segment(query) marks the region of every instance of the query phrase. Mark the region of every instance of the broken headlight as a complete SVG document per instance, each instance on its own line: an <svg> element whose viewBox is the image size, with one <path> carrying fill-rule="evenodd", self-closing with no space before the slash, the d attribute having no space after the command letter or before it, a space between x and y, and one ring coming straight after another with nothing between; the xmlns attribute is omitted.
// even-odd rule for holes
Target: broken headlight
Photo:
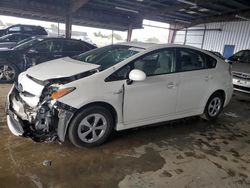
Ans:
<svg viewBox="0 0 250 188"><path fill-rule="evenodd" d="M75 87L68 87L70 88L66 88L60 89L58 90L53 92L51 95L51 99L56 100L54 99L58 99L70 93L76 89Z"/></svg>

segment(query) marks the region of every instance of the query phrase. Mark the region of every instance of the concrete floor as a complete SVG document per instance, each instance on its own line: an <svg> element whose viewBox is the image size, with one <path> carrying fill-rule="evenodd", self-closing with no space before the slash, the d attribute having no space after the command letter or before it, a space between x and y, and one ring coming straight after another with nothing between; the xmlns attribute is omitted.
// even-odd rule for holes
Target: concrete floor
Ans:
<svg viewBox="0 0 250 188"><path fill-rule="evenodd" d="M69 144L58 144L34 143L30 140L13 136L9 131L6 124L6 120L4 112L4 105L5 97L11 85L0 85L0 187L86 187L90 188L95 187L108 188L117 187L126 188L130 187L141 188L161 188L172 187L176 188L203 187L250 187L250 96L235 95L230 104L223 112L219 119L213 123L204 121L198 118L194 118L173 123L169 123L164 126L157 126L124 131L115 134L108 143L100 147L89 149L79 149L74 147ZM48 160L52 161L51 166L43 166L43 160Z"/></svg>

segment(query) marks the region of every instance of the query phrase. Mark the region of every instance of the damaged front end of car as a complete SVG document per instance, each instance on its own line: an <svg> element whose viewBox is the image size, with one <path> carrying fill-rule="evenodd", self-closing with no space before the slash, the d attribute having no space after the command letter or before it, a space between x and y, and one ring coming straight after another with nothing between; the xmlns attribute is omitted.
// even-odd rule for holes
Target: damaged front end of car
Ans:
<svg viewBox="0 0 250 188"><path fill-rule="evenodd" d="M14 84L9 93L7 97L6 103L7 123L10 130L14 135L19 136L28 137L37 142L46 142L59 141L64 142L67 128L71 120L77 109L65 104L61 103L57 99L75 90L75 87L65 88L61 89L61 86L72 81L85 77L89 75L93 74L93 71L87 73L75 75L74 77L46 80L47 81L40 81L35 79L28 75L24 74L20 75L19 78L18 83Z"/></svg>

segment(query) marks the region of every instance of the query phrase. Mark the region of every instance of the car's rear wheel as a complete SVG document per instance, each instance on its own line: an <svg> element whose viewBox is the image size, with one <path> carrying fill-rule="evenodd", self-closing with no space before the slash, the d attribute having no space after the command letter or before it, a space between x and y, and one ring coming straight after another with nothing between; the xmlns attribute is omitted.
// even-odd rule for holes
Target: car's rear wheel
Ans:
<svg viewBox="0 0 250 188"><path fill-rule="evenodd" d="M100 106L92 106L83 110L76 115L72 121L69 128L68 133L69 139L71 143L78 147L90 147L99 145L105 142L110 135L113 129L114 124L113 120L112 115L108 110Z"/></svg>
<svg viewBox="0 0 250 188"><path fill-rule="evenodd" d="M0 83L10 83L14 82L17 77L18 72L17 68L13 65L6 63L0 63Z"/></svg>
<svg viewBox="0 0 250 188"><path fill-rule="evenodd" d="M209 120L213 120L217 118L221 112L223 108L224 104L224 98L222 94L218 92L216 93L214 93L209 99L206 105L204 113L205 119Z"/></svg>

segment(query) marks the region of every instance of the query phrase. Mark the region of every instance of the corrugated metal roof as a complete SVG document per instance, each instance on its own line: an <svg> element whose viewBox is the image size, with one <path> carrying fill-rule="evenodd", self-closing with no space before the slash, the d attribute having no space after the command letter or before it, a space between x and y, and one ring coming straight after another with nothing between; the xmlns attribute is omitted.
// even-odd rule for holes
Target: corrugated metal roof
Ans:
<svg viewBox="0 0 250 188"><path fill-rule="evenodd" d="M142 20L147 19L174 24L178 24L184 26L196 25L199 23L235 20L235 15L238 14L242 16L250 16L250 0L211 0L207 1L201 0L144 0L140 1L136 0L80 0L76 1L70 0L44 0L40 1L36 0L0 0L0 14L16 16L34 19L40 19L50 21L55 21L64 22L69 5L73 3L78 4L76 3L87 2L83 5L79 5L78 9L72 12L74 24L105 28L119 30L126 30L131 23L134 28L142 27Z"/></svg>

